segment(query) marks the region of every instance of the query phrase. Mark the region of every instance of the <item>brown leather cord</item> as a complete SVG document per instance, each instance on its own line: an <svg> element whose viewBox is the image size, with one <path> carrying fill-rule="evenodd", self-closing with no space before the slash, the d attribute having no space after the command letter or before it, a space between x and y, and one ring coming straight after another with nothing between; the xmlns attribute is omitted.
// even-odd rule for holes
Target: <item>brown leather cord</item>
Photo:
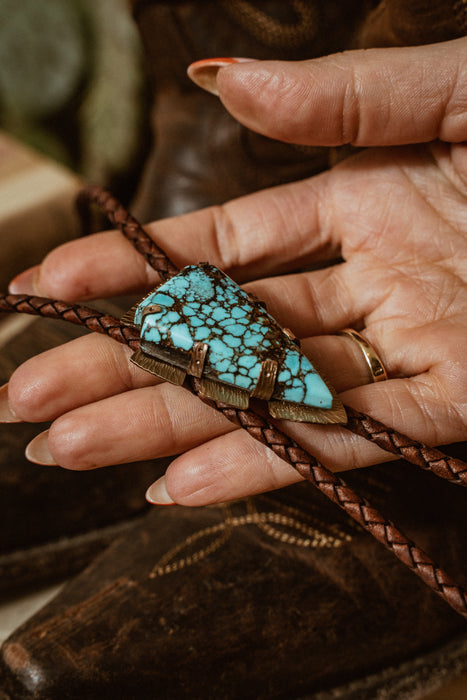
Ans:
<svg viewBox="0 0 467 700"><path fill-rule="evenodd" d="M246 430L251 436L271 449L282 459L295 468L302 477L312 483L327 497L342 508L346 513L379 541L416 574L462 616L467 618L467 592L453 581L446 572L433 562L427 554L406 536L389 520L345 483L341 478L329 470L291 438L258 414L250 410L245 411L217 402L207 401L234 423ZM202 398L199 393L199 380L193 378L191 381L193 386L192 391Z"/></svg>
<svg viewBox="0 0 467 700"><path fill-rule="evenodd" d="M113 225L121 231L154 270L158 272L164 282L179 271L168 257L152 240L143 229L141 225L121 204L108 190L98 186L91 185L84 188L79 194L77 200L78 211L85 226L87 226L89 220L86 214L86 207L93 201L105 214Z"/></svg>
<svg viewBox="0 0 467 700"><path fill-rule="evenodd" d="M467 486L467 464L460 459L446 455L436 448L430 447L403 434L389 427L373 418L346 406L348 421L344 427L356 434L375 443L383 449L396 455L416 465L458 485Z"/></svg>
<svg viewBox="0 0 467 700"><path fill-rule="evenodd" d="M354 491L339 477L324 466L290 437L281 431L266 419L251 410L243 411L219 402L206 401L243 429L296 469L301 476L313 484L394 554L461 615L467 618L467 593L430 559L426 553L410 540L393 524ZM118 320L93 309L63 302L24 295L4 295L0 300L0 311L15 311L63 319L109 336L136 349L139 345L138 335L131 329L122 326ZM99 204L105 213L109 212L111 219L146 257L162 267L166 279L174 274L176 269L147 235L142 228L109 193L97 186L85 190L82 196ZM433 469L431 449L406 437L368 417L350 409L351 426L355 426L355 431L376 442L380 440L390 442L394 449L406 450L405 458L416 463L421 459L423 468ZM202 400L207 401L200 393L199 380L190 377L188 388ZM455 474L464 474L467 466L461 463Z"/></svg>
<svg viewBox="0 0 467 700"><path fill-rule="evenodd" d="M55 319L61 319L77 325L84 326L91 331L105 334L117 341L128 345L135 350L139 347L139 333L133 329L122 325L120 321L111 316L98 311L89 307L41 297L17 294L0 295L0 312L10 313L14 312L23 313Z"/></svg>

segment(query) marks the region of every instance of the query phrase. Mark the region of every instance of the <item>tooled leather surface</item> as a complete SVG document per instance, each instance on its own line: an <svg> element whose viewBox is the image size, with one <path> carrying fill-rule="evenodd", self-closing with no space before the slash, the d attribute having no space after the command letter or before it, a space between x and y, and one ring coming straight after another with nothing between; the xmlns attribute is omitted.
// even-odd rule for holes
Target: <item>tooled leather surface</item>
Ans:
<svg viewBox="0 0 467 700"><path fill-rule="evenodd" d="M301 476L313 484L394 554L461 615L467 618L467 592L454 582L445 571L434 563L424 551L408 538L389 520L345 483L345 481L329 470L291 438L263 417L251 410L243 411L219 402L206 401L231 421L244 429L253 437L274 451L278 456L296 469ZM120 325L118 320L89 308L67 303L22 295L6 295L0 298L0 310L14 310L68 320L74 323L83 324L91 330L108 334L116 340L136 348L139 342L135 332ZM133 243L137 249L145 250L146 260L154 260L156 265L160 265L166 276L174 275L178 269L167 259L164 263L164 254L149 237L135 219L103 188L93 186L84 190L82 196L97 203L115 224ZM375 441L381 439L381 424L373 425L372 419L353 411L352 416L355 426L366 420L364 437L373 440L372 428L376 428ZM430 469L430 449L417 442L420 447L412 446L405 456L408 461L423 459L426 468ZM391 444L395 446L397 436L401 451L409 438L383 426L383 431L392 436ZM190 378L188 388L206 402L200 391L200 382L194 378ZM459 461L459 473L466 470L466 465Z"/></svg>
<svg viewBox="0 0 467 700"><path fill-rule="evenodd" d="M309 484L299 484L267 495L211 507L152 509L141 525L113 546L11 637L2 649L9 683L13 677L34 686L36 698L153 698L260 699L303 697L300 688L315 692L417 656L464 628L464 621L439 601L388 552L337 509L332 515L326 499ZM422 533L439 499L434 477L412 469L423 504L411 515L405 464L374 467L375 490L385 488L378 498L405 527ZM441 482L441 494L449 494L443 519L429 540L437 554L444 550L442 541L451 526L448 513L456 514L455 522L463 522L463 494ZM317 545L304 547L302 532L310 527L325 537ZM446 561L459 560L466 542L463 535L454 542L455 552ZM357 470L353 476L365 480L364 470ZM24 697L11 688L12 698ZM276 532L265 532L269 524ZM0 687L3 680L0 660Z"/></svg>

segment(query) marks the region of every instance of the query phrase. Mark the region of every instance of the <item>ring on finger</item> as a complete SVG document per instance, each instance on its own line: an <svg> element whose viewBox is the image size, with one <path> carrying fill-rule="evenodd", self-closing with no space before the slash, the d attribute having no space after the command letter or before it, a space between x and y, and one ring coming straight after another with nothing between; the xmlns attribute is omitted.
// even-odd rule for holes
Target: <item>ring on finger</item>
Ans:
<svg viewBox="0 0 467 700"><path fill-rule="evenodd" d="M372 382L380 382L388 379L387 372L381 359L373 346L357 331L351 328L346 328L338 332L338 335L342 335L347 336L357 343L363 355L369 370Z"/></svg>

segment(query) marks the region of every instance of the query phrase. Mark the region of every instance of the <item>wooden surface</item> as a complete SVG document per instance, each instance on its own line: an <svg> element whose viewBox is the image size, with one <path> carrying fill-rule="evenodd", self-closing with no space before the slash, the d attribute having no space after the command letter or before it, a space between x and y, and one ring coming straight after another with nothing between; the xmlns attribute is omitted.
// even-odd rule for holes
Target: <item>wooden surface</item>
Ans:
<svg viewBox="0 0 467 700"><path fill-rule="evenodd" d="M67 169L25 147L0 130L0 288L3 292L12 277L24 269L39 262L50 249L79 234L79 224L74 205L76 195L81 186L79 179Z"/></svg>

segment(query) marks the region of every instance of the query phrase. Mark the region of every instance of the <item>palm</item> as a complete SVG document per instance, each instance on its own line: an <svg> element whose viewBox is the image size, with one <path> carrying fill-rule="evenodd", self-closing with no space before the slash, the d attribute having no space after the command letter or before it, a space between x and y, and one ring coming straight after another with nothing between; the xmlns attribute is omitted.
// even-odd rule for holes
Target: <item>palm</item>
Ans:
<svg viewBox="0 0 467 700"><path fill-rule="evenodd" d="M467 169L467 151L463 145L449 147L438 143L430 146L369 151L341 165L331 176L331 224L342 241L342 255L346 261L336 277L345 284L353 313L347 320L352 324L363 324L367 336L380 350L391 377L407 378L381 385L354 390L345 399L351 403L358 401L359 407L371 413L382 411L381 418L402 426L410 415L410 431L427 440L446 442L461 439L465 434L465 419L462 415L462 403L466 394L466 380L463 371L466 325L465 251L467 247L465 211L467 190L463 177Z"/></svg>

